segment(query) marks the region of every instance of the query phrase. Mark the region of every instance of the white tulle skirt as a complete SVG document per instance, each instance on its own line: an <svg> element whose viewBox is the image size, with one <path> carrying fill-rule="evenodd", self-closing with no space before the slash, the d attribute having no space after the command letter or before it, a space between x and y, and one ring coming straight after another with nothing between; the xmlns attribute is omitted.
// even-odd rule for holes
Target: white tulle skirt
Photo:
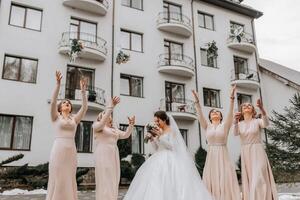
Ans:
<svg viewBox="0 0 300 200"><path fill-rule="evenodd" d="M124 199L125 200L210 200L211 198L208 192L203 184L195 166L191 170L189 164L185 163L179 159L177 155L173 152L168 150L161 150L152 155L140 168L136 174Z"/></svg>

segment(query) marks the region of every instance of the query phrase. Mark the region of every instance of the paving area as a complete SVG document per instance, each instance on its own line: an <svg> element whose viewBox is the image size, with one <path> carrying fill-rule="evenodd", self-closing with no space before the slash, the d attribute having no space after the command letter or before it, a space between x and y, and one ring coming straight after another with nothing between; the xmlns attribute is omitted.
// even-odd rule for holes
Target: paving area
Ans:
<svg viewBox="0 0 300 200"><path fill-rule="evenodd" d="M279 185L277 186L279 194L280 192L279 198L279 200L300 200L300 183L292 185L290 185L282 184L284 185ZM0 200L45 200L45 195L25 195L5 196L1 196L0 194ZM78 193L78 200L95 200L95 192L93 191L84 191ZM119 197L118 200L122 200L124 196L126 193L126 189L120 189ZM289 194L291 195L285 195L282 193ZM280 197L284 197L282 198L280 198Z"/></svg>

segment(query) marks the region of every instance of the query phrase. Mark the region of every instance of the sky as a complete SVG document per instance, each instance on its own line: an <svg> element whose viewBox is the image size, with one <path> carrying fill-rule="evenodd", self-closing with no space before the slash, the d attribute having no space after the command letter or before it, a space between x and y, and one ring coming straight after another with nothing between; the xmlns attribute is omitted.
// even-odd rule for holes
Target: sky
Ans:
<svg viewBox="0 0 300 200"><path fill-rule="evenodd" d="M257 42L259 57L271 60L275 62L290 68L300 71L300 0L244 0L243 3L263 12L265 14L261 17L255 20L255 25Z"/></svg>

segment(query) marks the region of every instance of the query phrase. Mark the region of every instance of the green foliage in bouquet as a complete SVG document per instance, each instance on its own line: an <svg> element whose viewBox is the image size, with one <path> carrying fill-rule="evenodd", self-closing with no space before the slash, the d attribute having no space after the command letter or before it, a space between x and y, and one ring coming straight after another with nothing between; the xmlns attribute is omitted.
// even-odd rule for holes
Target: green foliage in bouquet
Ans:
<svg viewBox="0 0 300 200"><path fill-rule="evenodd" d="M127 63L130 59L130 55L127 54L122 51L118 51L120 52L118 53L116 59L116 63L119 64Z"/></svg>
<svg viewBox="0 0 300 200"><path fill-rule="evenodd" d="M210 58L214 58L218 57L218 47L216 46L216 42L214 41L210 42L206 45L208 46L207 51L207 57Z"/></svg>
<svg viewBox="0 0 300 200"><path fill-rule="evenodd" d="M72 39L71 44L69 56L70 58L70 62L75 62L75 61L79 54L82 50L84 47L83 48L83 43L77 39Z"/></svg>

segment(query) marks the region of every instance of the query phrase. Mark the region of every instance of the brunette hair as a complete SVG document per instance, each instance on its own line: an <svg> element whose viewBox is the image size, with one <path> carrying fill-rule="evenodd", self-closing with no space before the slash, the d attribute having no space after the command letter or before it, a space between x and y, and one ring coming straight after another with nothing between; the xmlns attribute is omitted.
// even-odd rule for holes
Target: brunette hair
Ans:
<svg viewBox="0 0 300 200"><path fill-rule="evenodd" d="M160 119L166 123L168 125L170 125L170 120L166 112L164 111L159 111L155 112L154 116Z"/></svg>
<svg viewBox="0 0 300 200"><path fill-rule="evenodd" d="M61 113L62 112L61 108L62 110L62 104L66 102L67 102L71 105L71 109L70 114L72 112L73 108L73 106L70 100L69 99L65 99L65 100L60 101L57 107L58 112Z"/></svg>
<svg viewBox="0 0 300 200"><path fill-rule="evenodd" d="M209 113L208 117L211 123L212 123L211 117L211 113L214 111L218 111L216 112L220 113L220 118L221 116L220 120L220 124L222 122L223 118L222 112L218 110L214 109L211 109Z"/></svg>
<svg viewBox="0 0 300 200"><path fill-rule="evenodd" d="M250 104L252 108L252 117L255 118L256 118L257 113L254 106L252 105L254 104L248 103L243 103L240 105L241 119L239 120L244 120L243 112L242 107L246 104Z"/></svg>

